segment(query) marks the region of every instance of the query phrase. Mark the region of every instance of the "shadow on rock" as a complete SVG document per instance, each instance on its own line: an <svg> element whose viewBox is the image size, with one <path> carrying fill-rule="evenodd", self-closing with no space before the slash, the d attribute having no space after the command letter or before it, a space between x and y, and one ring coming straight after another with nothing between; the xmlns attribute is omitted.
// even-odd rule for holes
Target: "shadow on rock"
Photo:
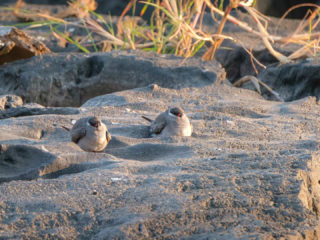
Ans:
<svg viewBox="0 0 320 240"><path fill-rule="evenodd" d="M56 157L51 154L30 146L20 145L13 145L11 146L1 145L0 156L0 183L13 180L31 180L39 177L41 168L42 168L46 165L50 164L54 161Z"/></svg>
<svg viewBox="0 0 320 240"><path fill-rule="evenodd" d="M62 175L77 173L107 165L113 163L106 154L102 154L82 152L66 153L59 155L54 154L26 145L10 145L10 146L2 144L0 147L0 183L15 180L31 180L39 178L56 178Z"/></svg>
<svg viewBox="0 0 320 240"><path fill-rule="evenodd" d="M108 150L108 153L117 157L130 160L135 160L144 162L148 161L152 161L164 159L169 160L173 160L181 158L191 157L193 154L192 149L186 146L175 146L164 144L154 144L142 143L137 145L119 148L113 149Z"/></svg>

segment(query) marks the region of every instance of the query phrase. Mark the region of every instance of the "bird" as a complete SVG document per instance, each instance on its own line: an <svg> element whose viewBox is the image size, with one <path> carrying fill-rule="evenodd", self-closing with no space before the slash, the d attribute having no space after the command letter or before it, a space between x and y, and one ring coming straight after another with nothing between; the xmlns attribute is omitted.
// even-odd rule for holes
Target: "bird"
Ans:
<svg viewBox="0 0 320 240"><path fill-rule="evenodd" d="M74 143L78 144L79 147L85 151L92 152L98 152L104 150L107 145L111 139L111 136L105 124L101 122L101 118L93 116L91 117L81 118L75 123L70 131L71 138Z"/></svg>
<svg viewBox="0 0 320 240"><path fill-rule="evenodd" d="M155 120L152 120L144 116L141 117L150 122L151 122L150 128L150 132L152 136L156 136L158 135L167 137L170 136L191 136L193 129L193 128L187 116L181 107L172 107L174 108L169 108L164 112L163 112L157 116Z"/></svg>

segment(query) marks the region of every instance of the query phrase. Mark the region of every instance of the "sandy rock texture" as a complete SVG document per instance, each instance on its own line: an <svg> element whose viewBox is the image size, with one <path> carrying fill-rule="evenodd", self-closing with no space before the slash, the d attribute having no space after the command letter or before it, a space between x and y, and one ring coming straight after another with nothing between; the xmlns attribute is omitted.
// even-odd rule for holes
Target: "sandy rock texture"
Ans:
<svg viewBox="0 0 320 240"><path fill-rule="evenodd" d="M238 40L237 44L226 41L215 57L221 64L215 61L203 62L196 56L187 60L178 57L133 51L92 54L80 54L74 46L66 47L62 52L52 50L51 46L58 44L40 30L25 29L30 35L43 37L53 53L7 64L0 66L0 239L229 239L319 239L320 188L319 113L317 78L318 61L298 60L290 64L279 66L257 38L227 22L223 32ZM98 153L82 151L70 138L69 132L64 128L71 128L73 120L92 115L99 116L108 127L113 138L104 151ZM169 106L181 106L190 118L194 131L191 137L150 138L148 123L140 115L154 118ZM267 101L268 95L263 89L263 97L251 90L231 87L231 83L248 74L258 76L289 102ZM295 30L298 22L275 19L271 19L268 26L271 34L287 33ZM251 63L250 56L242 47L252 49L258 60L265 64L266 69L257 65L257 73ZM4 25L16 23L11 13L5 15L1 9L0 22ZM281 46L275 42L275 48L286 54L292 53L298 46ZM213 32L218 25L204 19L203 28ZM238 12L234 13L253 26L249 17ZM248 83L245 88L253 88Z"/></svg>
<svg viewBox="0 0 320 240"><path fill-rule="evenodd" d="M0 163L0 237L7 239L57 238L62 239L235 239L315 239L319 237L318 215L319 211L319 127L318 117L320 108L314 97L310 97L288 103L269 102L250 90L234 88L217 82L203 87L183 87L179 89L164 88L155 85L99 96L89 100L79 108L80 113L72 115L42 115L3 119L0 123L0 142L1 146ZM71 120L90 115L100 116L107 125L113 138L103 153L92 153L84 152L70 140L69 133L60 126L71 126ZM190 137L148 138L148 125L140 116L144 115L153 118L167 106L182 106L194 125L194 134Z"/></svg>
<svg viewBox="0 0 320 240"><path fill-rule="evenodd" d="M15 94L21 96L26 102L35 102L47 106L79 106L89 99L96 96L122 90L145 86L154 83L164 87L177 89L187 86L195 86L202 87L212 84L218 79L219 81L223 80L225 76L225 72L217 62L203 62L199 59L187 59L183 65L181 58L168 55L159 55L149 52L138 52L114 51L109 53L100 53L90 55L74 53L47 54L42 56L7 64L0 68L0 94Z"/></svg>

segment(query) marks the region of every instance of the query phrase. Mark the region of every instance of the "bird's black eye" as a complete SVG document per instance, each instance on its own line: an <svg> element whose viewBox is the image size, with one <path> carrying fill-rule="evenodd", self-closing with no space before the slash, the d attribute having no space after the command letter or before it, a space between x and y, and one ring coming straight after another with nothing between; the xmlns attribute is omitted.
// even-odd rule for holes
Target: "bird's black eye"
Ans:
<svg viewBox="0 0 320 240"><path fill-rule="evenodd" d="M182 109L178 108L171 108L170 111L170 113L176 116L176 117L180 117L180 119L183 115L183 113Z"/></svg>
<svg viewBox="0 0 320 240"><path fill-rule="evenodd" d="M178 117L182 117L182 113L180 112L173 112L174 115Z"/></svg>
<svg viewBox="0 0 320 240"><path fill-rule="evenodd" d="M90 125L96 128L98 128L99 124L98 122L93 122L95 123L90 123Z"/></svg>

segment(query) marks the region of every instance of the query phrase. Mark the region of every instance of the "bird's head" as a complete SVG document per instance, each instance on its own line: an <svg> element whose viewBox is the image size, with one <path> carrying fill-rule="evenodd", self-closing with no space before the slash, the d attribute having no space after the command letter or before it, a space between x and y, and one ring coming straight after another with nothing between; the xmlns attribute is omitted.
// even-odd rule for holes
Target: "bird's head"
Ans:
<svg viewBox="0 0 320 240"><path fill-rule="evenodd" d="M173 107L175 108L170 108L169 110L169 114L170 114L176 117L182 118L184 114L184 112L182 108L178 107Z"/></svg>
<svg viewBox="0 0 320 240"><path fill-rule="evenodd" d="M92 117L90 118L89 118L88 122L90 126L97 128L99 128L101 125L101 119L97 117Z"/></svg>

